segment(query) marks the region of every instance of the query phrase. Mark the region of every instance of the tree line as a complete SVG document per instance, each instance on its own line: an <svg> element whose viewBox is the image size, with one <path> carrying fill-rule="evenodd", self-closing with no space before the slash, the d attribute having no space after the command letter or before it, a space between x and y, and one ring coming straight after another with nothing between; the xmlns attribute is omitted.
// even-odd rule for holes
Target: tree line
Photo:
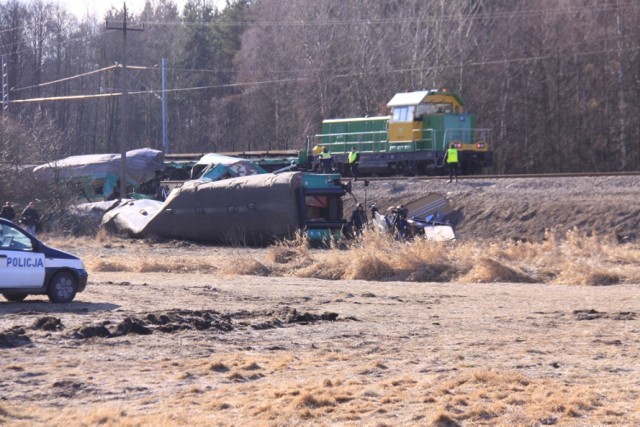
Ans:
<svg viewBox="0 0 640 427"><path fill-rule="evenodd" d="M124 34L104 24L124 20L124 9L112 9L101 19L90 16L80 20L53 0L3 0L0 4L0 46L8 104L3 105L0 138L0 159L4 173L0 178L0 193L10 194L14 168L78 154L119 152L122 122L127 125L126 149L146 147L162 149L161 59L167 58L168 138L171 153L194 153L303 148L306 136L318 133L322 119L386 114L385 105L396 92L441 88L459 93L482 127L493 128L494 173L515 173L637 170L640 162L640 121L637 114L640 95L640 3L636 0L340 0L231 0L218 10L210 0L189 0L181 11L172 0L148 0L143 11L129 16L131 23L144 24L144 31L127 33L128 104L126 121L121 120L120 92Z"/></svg>

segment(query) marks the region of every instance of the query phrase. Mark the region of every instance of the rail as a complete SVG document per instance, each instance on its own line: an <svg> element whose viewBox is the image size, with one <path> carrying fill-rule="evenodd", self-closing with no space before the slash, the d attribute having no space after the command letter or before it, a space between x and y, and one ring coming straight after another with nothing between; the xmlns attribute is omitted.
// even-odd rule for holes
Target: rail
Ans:
<svg viewBox="0 0 640 427"><path fill-rule="evenodd" d="M523 174L482 175L459 175L458 179L462 181L469 180L509 179L529 179L552 178L570 178L593 177L603 177L640 176L640 171L629 171L627 172L588 172L566 173ZM414 176L410 177L404 176L372 177L364 177L357 182L374 181L423 181L448 180L448 176L441 175L435 176ZM161 184L167 186L169 190L180 187L185 181L177 180L161 181ZM346 176L340 179L347 181L352 179Z"/></svg>

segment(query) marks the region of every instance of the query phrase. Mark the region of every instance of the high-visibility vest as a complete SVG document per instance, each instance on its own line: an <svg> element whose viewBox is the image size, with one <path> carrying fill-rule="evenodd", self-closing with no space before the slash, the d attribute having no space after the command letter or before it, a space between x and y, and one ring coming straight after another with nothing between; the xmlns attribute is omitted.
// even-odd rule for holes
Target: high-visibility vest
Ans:
<svg viewBox="0 0 640 427"><path fill-rule="evenodd" d="M351 164L356 162L358 154L357 151L351 151L348 156L348 162Z"/></svg>
<svg viewBox="0 0 640 427"><path fill-rule="evenodd" d="M322 159L331 159L331 154L327 152L323 152L323 154L322 152L320 156L321 158Z"/></svg>
<svg viewBox="0 0 640 427"><path fill-rule="evenodd" d="M447 163L458 163L458 150L455 148L451 148L447 150Z"/></svg>

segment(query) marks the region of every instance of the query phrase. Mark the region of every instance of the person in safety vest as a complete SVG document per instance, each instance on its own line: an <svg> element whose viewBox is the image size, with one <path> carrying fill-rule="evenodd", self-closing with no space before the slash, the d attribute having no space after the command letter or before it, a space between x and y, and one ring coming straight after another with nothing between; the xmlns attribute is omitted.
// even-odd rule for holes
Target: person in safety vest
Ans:
<svg viewBox="0 0 640 427"><path fill-rule="evenodd" d="M452 143L450 147L446 152L444 158L444 162L449 169L449 178L448 183L452 182L453 177L455 176L455 181L458 181L457 171L459 166L459 155L458 151Z"/></svg>
<svg viewBox="0 0 640 427"><path fill-rule="evenodd" d="M358 164L360 157L359 153L356 148L357 147L353 147L351 152L349 153L348 158L349 169L354 180L355 181L357 180L358 170Z"/></svg>
<svg viewBox="0 0 640 427"><path fill-rule="evenodd" d="M331 154L326 150L328 149L324 148L323 149L320 155L319 154L319 159L321 163L324 175L325 174L327 174L332 173L333 165L333 160Z"/></svg>

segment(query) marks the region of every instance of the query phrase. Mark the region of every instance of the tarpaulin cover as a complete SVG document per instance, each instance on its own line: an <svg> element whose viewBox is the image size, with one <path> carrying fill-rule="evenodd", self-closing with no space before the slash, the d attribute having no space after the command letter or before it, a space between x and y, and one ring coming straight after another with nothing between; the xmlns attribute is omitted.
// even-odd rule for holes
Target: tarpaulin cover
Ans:
<svg viewBox="0 0 640 427"><path fill-rule="evenodd" d="M163 206L163 202L149 199L138 199L140 200L124 199L120 205L109 210L103 215L101 225L112 231L125 232L132 236L140 236L143 228L147 225L150 220Z"/></svg>
<svg viewBox="0 0 640 427"><path fill-rule="evenodd" d="M110 176L120 176L121 154L94 154L73 156L35 167L33 171L36 179L50 180L54 179L57 173L59 178L66 179L70 178L87 177L98 179ZM145 148L126 152L126 162L127 182L133 184L142 184L155 178L156 171L162 171L165 167L163 162L164 156L161 151Z"/></svg>
<svg viewBox="0 0 640 427"><path fill-rule="evenodd" d="M119 204L119 200L112 200L110 201L106 201L86 203L79 204L75 206L69 208L70 212L73 214L81 216L90 217L99 221L101 221L103 217L104 213L113 208Z"/></svg>
<svg viewBox="0 0 640 427"><path fill-rule="evenodd" d="M299 196L302 186L302 174L297 172L277 174L265 174L234 178L213 182L205 182L200 180L186 181L183 186L172 191L159 212L153 217L142 231L144 235L157 235L162 237L205 241L215 243L227 243L256 245L265 244L276 239L291 237L302 227L300 217Z"/></svg>

